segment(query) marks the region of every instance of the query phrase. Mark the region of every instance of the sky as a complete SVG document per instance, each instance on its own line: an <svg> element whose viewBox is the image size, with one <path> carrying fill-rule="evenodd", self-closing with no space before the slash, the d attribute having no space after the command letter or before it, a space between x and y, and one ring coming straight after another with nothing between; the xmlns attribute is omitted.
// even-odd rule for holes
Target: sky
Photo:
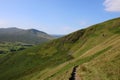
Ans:
<svg viewBox="0 0 120 80"><path fill-rule="evenodd" d="M0 0L0 28L16 27L19 28L26 29L30 29L32 28L37 29L41 31L43 31L49 34L68 34L77 30L91 26L91 25L99 23L110 19L120 17L120 0Z"/></svg>

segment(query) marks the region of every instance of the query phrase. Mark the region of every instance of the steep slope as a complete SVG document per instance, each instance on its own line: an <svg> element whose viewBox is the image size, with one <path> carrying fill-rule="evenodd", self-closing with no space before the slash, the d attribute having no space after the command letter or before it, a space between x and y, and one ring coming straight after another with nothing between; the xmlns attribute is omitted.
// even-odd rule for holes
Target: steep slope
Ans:
<svg viewBox="0 0 120 80"><path fill-rule="evenodd" d="M115 35L117 36L114 36L108 40L108 41L103 44L99 45L99 47L103 50L99 50L101 51L95 53L93 52L95 54L100 54L100 55L89 62L83 64L79 66L79 68L77 72L83 79L84 80L89 80L87 79L93 80L97 80L95 79L100 80L119 80L120 78L120 47L119 49L120 45L120 37L119 35ZM106 47L106 51L105 49ZM110 40L111 39L113 40Z"/></svg>
<svg viewBox="0 0 120 80"><path fill-rule="evenodd" d="M21 42L25 43L34 44L40 43L53 39L53 37L41 31L40 31L33 29L26 30L15 28L1 28L0 31L0 41L3 42Z"/></svg>
<svg viewBox="0 0 120 80"><path fill-rule="evenodd" d="M119 70L120 64L119 66L120 60L120 56L119 51L120 43L119 45L120 39L120 18L116 18L99 24L94 25L85 29L80 30L70 34L66 36L49 42L35 47L33 47L24 51L18 52L19 54L12 53L7 55L0 58L0 80L69 80L74 67L77 66L76 71L76 78L82 79L85 80L119 80L120 78Z"/></svg>

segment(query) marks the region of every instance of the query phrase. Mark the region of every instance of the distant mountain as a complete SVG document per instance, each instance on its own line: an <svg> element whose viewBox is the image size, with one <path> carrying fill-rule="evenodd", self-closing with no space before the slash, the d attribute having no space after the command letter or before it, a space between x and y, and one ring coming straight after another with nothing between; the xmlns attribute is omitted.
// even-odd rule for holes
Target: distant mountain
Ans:
<svg viewBox="0 0 120 80"><path fill-rule="evenodd" d="M34 29L30 29L26 30L17 28L12 27L14 28L0 28L0 41L3 42L3 41L6 42L21 42L31 44L36 44L40 43L53 39L53 37L44 32Z"/></svg>

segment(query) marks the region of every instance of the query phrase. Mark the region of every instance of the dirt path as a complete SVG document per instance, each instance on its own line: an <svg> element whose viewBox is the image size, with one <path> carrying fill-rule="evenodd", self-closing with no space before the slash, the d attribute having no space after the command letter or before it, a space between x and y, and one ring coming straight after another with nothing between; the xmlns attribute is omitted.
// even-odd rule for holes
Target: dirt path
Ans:
<svg viewBox="0 0 120 80"><path fill-rule="evenodd" d="M70 76L69 80L80 80L82 79L78 76L80 75L77 75L76 71L78 66L75 66L73 69L72 73L71 74L71 78Z"/></svg>

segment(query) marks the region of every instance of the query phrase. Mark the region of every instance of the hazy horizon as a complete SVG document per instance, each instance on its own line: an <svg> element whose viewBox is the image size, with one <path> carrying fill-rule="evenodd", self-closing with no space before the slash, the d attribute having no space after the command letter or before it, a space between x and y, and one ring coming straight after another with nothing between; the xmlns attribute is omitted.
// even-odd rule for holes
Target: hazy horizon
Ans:
<svg viewBox="0 0 120 80"><path fill-rule="evenodd" d="M77 0L73 0L75 1L69 0L3 0L5 1L0 1L0 28L17 27L17 28L28 29L32 29L30 28L41 30L39 31L43 31L49 34L68 34L75 31L80 29L85 28L94 24L96 24L110 19L120 17L120 0L81 0L83 1Z"/></svg>

